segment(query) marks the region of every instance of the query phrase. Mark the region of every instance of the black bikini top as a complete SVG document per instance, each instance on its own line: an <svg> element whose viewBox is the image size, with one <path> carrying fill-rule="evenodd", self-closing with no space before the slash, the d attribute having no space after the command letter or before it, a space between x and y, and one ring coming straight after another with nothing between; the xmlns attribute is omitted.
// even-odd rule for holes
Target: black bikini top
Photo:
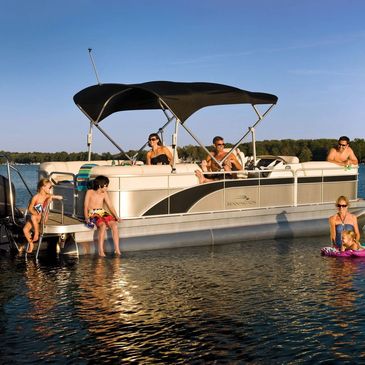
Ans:
<svg viewBox="0 0 365 365"><path fill-rule="evenodd" d="M151 159L151 164L154 165L160 164L164 165L168 165L169 164L169 160L166 154L161 154L156 156L152 158Z"/></svg>

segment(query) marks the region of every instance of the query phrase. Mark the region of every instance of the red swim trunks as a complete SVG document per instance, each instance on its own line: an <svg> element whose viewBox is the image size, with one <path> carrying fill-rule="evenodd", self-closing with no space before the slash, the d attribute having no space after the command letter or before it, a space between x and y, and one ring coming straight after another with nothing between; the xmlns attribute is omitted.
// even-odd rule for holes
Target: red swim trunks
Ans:
<svg viewBox="0 0 365 365"><path fill-rule="evenodd" d="M116 221L115 217L111 215L103 209L101 208L97 209L93 209L89 210L89 220L94 223L98 227L103 223L105 223L109 228L111 220L112 221Z"/></svg>

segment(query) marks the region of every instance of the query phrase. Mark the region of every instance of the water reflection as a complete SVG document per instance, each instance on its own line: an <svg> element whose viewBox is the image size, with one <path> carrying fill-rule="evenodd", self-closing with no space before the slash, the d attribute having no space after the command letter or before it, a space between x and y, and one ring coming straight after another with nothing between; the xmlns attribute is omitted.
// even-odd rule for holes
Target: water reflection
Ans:
<svg viewBox="0 0 365 365"><path fill-rule="evenodd" d="M128 318L129 314L135 312L135 303L132 295L128 287L128 275L122 265L122 258L115 257L108 260L97 257L88 261L86 258L82 260L83 271L78 279L78 287L79 291L78 300L78 307L82 309L81 316L89 310L94 310L97 308L98 314L103 318L114 322L124 318ZM87 273L84 276L83 272Z"/></svg>
<svg viewBox="0 0 365 365"><path fill-rule="evenodd" d="M365 306L363 302L365 287L365 260L342 260L320 257L320 247L328 245L326 238L251 242L224 246L131 253L119 258L82 257L78 260L56 259L52 262L40 260L38 264L31 260L5 265L0 277L7 280L0 290L3 306L0 319L3 327L3 359L17 358L19 362L86 363L175 363L291 363L294 358L297 363L360 360L363 353Z"/></svg>
<svg viewBox="0 0 365 365"><path fill-rule="evenodd" d="M329 319L327 324L324 328L322 335L325 339L334 357L339 361L347 361L351 362L355 352L359 355L365 350L359 344L360 338L364 338L362 329L363 325L359 310L363 311L362 302L364 294L363 277L364 275L365 261L361 259L337 258L326 258L328 273L326 276L328 280L328 290L325 304L328 310L337 314ZM358 287L357 283L360 279L362 285Z"/></svg>
<svg viewBox="0 0 365 365"><path fill-rule="evenodd" d="M57 292L60 286L56 284L58 277L53 271L46 273L39 269L39 267L35 261L29 260L26 266L25 274L26 284L28 288L27 297L29 304L29 319L39 320L35 329L41 337L47 336L49 330L43 323L44 321L48 322L47 315L55 311L56 306L58 302L57 298L58 298Z"/></svg>

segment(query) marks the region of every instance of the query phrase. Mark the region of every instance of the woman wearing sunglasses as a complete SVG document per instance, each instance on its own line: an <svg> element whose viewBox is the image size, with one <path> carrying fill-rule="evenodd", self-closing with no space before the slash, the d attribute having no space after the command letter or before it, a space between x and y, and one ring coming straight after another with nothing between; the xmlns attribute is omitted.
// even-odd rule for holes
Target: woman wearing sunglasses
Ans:
<svg viewBox="0 0 365 365"><path fill-rule="evenodd" d="M346 136L341 136L338 141L338 143L337 148L331 148L331 149L327 157L327 161L335 163L341 166L345 166L358 165L358 161L353 151L349 145L350 139Z"/></svg>
<svg viewBox="0 0 365 365"><path fill-rule="evenodd" d="M154 133L152 133L151 135L150 133L148 140L148 144L151 148L151 150L147 152L146 160L146 164L149 165L167 165L171 164L172 159L172 155L170 151L167 147L163 145L158 134Z"/></svg>
<svg viewBox="0 0 365 365"><path fill-rule="evenodd" d="M333 246L341 251L342 243L342 231L354 231L356 240L360 241L360 234L357 219L357 217L348 211L349 203L348 199L344 196L337 197L336 203L337 213L333 215L329 218L331 242Z"/></svg>

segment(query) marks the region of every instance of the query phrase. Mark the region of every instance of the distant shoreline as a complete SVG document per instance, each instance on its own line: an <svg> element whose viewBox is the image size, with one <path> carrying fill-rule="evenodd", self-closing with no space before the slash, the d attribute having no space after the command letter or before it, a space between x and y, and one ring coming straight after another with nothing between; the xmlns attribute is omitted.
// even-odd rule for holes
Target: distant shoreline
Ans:
<svg viewBox="0 0 365 365"><path fill-rule="evenodd" d="M257 155L295 156L299 158L300 162L313 161L325 161L329 150L337 145L337 139L317 139L313 140L303 139L298 140L288 139L282 140L272 140L256 141L256 145ZM39 164L43 162L70 161L88 161L88 152L67 152L63 151L57 152L18 152L0 151L0 154L5 155L13 162L19 164ZM182 161L200 161L206 158L206 151L199 146L193 145L187 145L182 147L177 147L178 155ZM356 138L349 143L360 163L365 163L365 140ZM91 160L95 161L100 160L122 160L127 158L124 154L118 153L111 154L110 152L98 153L91 152ZM251 142L247 142L239 144L239 149L247 156L252 155L252 146ZM134 150L130 150L126 152L129 156L133 156L139 151L138 160L145 161L147 150L140 151ZM227 142L226 147L233 147L233 145ZM205 147L212 151L212 146L210 145ZM0 162L4 161L0 157Z"/></svg>

